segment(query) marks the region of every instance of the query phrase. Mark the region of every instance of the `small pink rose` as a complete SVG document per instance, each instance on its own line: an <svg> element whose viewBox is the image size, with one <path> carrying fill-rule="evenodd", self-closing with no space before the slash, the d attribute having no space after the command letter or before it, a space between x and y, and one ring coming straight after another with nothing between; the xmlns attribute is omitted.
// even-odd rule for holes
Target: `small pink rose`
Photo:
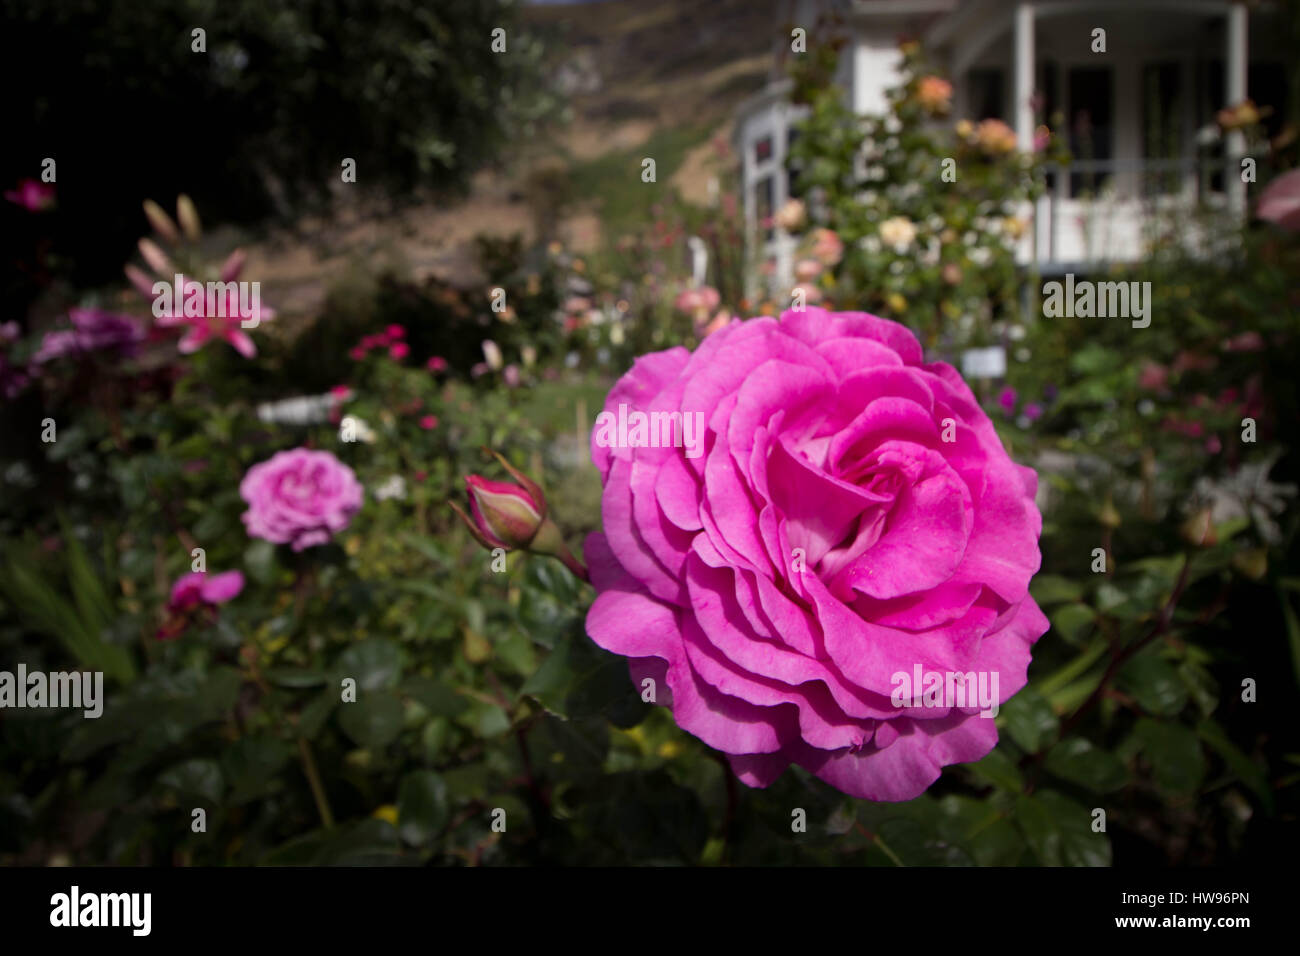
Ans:
<svg viewBox="0 0 1300 956"><path fill-rule="evenodd" d="M363 489L352 470L329 452L299 448L277 453L268 460L252 466L241 481L240 493L249 506L242 519L250 536L291 545L294 551L328 543L332 535L346 528L363 503Z"/></svg>

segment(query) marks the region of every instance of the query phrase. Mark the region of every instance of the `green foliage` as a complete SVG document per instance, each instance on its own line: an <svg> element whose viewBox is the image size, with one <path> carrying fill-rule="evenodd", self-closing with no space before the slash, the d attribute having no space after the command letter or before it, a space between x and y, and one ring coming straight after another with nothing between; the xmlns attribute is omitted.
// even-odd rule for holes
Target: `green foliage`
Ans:
<svg viewBox="0 0 1300 956"><path fill-rule="evenodd" d="M917 46L906 46L899 85L889 92L889 110L883 115L859 115L851 109L828 67L839 47L830 43L794 59L795 99L808 107L789 159L814 224L833 231L844 245L843 259L828 261L815 290L837 308L866 310L901 321L913 328L926 346L950 349L969 344L985 344L993 321L1018 315L1021 282L1012 251L1027 225L1021 218L1023 203L1041 193L1038 171L1046 154L1015 153L1012 132L996 121L975 126L965 120L951 127L940 119L949 111L944 97L926 96L926 83L944 82L929 72ZM815 255L814 233L805 238L803 255Z"/></svg>
<svg viewBox="0 0 1300 956"><path fill-rule="evenodd" d="M600 523L599 494L582 433L619 370L641 351L695 342L698 331L667 306L682 279L676 255L686 234L704 237L726 302L739 290L736 209L659 208L646 228L592 260L507 239L480 243L480 266L512 306L507 314L442 282L364 275L336 288L320 321L294 338L258 334L259 358L248 362L219 342L178 360L163 342L132 362L98 357L46 369L38 390L2 410L19 432L48 413L60 423L56 444L6 443L0 463L0 661L105 671L107 698L101 719L52 710L5 713L0 730L0 862L13 863L360 865L1123 865L1249 861L1269 854L1278 824L1295 817L1299 759L1291 702L1300 676L1295 439L1296 240L1268 232L1234 232L1230 255L1208 263L1163 246L1125 276L1153 282L1153 325L1033 320L1014 304L1024 283L1000 237L975 221L1006 217L1001 203L1026 194L1028 166L932 127L919 111L920 54L910 53L908 78L892 102L897 131L880 118L852 124L814 76L800 81L814 108L797 156L849 251L820 286L837 306L892 306L939 353L1017 329L1030 359L1012 364L1005 403L978 389L1014 458L1038 470L1044 515L1043 566L1031 590L1052 625L1036 646L1027 686L998 712L999 745L979 763L949 768L925 795L901 805L854 801L797 768L761 792L740 785L722 759L640 698L624 660L595 647L583 629L592 591L552 559L509 554L500 572L449 511L468 472L503 477L483 446L499 449L546 486L551 515L573 545ZM293 446L328 449L353 468L367 492L363 509L328 544L298 552L247 536L238 484L249 467ZM236 600L173 620L169 587L190 568L200 546L210 572L241 569L247 584ZM895 215L933 233L940 258L894 270L915 253L862 245ZM345 386L321 416L295 420L258 406L288 396ZM933 171L949 147L962 157L956 189L921 196L895 188ZM853 157L868 139L881 148L877 203L860 202ZM382 332L390 343L349 354L362 339ZM500 348L507 368L490 367L484 339ZM1257 420L1258 442L1242 441L1241 418ZM339 440L344 418L361 427L356 443ZM988 267L971 268L971 251L984 248Z"/></svg>

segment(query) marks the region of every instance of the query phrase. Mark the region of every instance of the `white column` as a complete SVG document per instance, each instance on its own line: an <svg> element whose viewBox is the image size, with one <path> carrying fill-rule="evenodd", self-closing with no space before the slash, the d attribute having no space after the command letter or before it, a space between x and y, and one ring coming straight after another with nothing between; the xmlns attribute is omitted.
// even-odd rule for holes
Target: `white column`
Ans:
<svg viewBox="0 0 1300 956"><path fill-rule="evenodd" d="M1225 89L1226 105L1230 107L1238 104L1247 97L1247 75L1249 59L1248 38L1248 12L1244 3L1232 3L1227 19L1225 62ZM1240 131L1234 131L1228 134L1226 142L1227 167L1225 177L1225 183L1231 209L1244 214L1246 207L1246 184L1242 182L1240 162L1246 150L1245 135Z"/></svg>
<svg viewBox="0 0 1300 956"><path fill-rule="evenodd" d="M1031 151L1033 147L1034 127L1034 115L1032 103L1035 73L1034 8L1032 3L1022 2L1017 4L1014 14L1014 98L1013 103L1015 131L1019 148L1023 151Z"/></svg>

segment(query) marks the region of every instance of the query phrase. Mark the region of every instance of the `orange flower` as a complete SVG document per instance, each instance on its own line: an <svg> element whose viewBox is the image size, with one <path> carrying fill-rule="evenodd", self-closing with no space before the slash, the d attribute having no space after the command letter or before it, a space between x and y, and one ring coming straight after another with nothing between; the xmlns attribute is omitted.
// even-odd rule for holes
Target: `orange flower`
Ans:
<svg viewBox="0 0 1300 956"><path fill-rule="evenodd" d="M950 107L953 88L951 83L937 76L928 75L920 79L917 90L917 99L921 106L933 115L940 115L947 113Z"/></svg>
<svg viewBox="0 0 1300 956"><path fill-rule="evenodd" d="M1006 123L996 119L987 119L980 122L975 131L976 142L983 151L990 154L1010 153L1016 149L1017 141L1015 133Z"/></svg>
<svg viewBox="0 0 1300 956"><path fill-rule="evenodd" d="M1233 106L1218 111L1216 119L1221 128L1228 132L1256 125L1272 111L1266 107L1261 109L1248 98Z"/></svg>

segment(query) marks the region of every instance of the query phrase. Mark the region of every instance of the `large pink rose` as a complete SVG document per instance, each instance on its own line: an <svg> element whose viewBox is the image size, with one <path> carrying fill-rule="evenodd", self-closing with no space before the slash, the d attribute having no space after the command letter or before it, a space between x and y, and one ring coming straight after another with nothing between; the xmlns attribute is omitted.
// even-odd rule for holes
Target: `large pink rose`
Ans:
<svg viewBox="0 0 1300 956"><path fill-rule="evenodd" d="M704 426L698 441L671 442L671 428L624 431L644 447L618 447L610 428L594 432L591 452L603 478L603 532L588 536L585 549L597 597L587 617L587 631L598 645L629 658L638 692L653 678L657 702L671 707L678 725L725 754L743 782L762 788L795 763L850 795L877 800L908 800L924 791L948 764L979 760L996 745L996 729L971 680L986 682L990 700L999 705L1024 686L1031 646L1049 626L1027 590L1040 561L1035 473L1010 461L991 424L956 371L944 363L923 364L921 346L905 327L870 315L809 309L730 324L706 339L693 354L679 348L643 356L609 393L605 410L635 423L633 412L675 412ZM946 693L929 696L931 674L946 682ZM959 674L969 690L964 699L953 691Z"/></svg>
<svg viewBox="0 0 1300 956"><path fill-rule="evenodd" d="M346 528L363 503L363 489L351 469L328 452L301 448L277 453L268 460L251 467L241 482L240 493L250 507L242 516L248 535L279 543L290 543L294 551L328 542L333 534Z"/></svg>

